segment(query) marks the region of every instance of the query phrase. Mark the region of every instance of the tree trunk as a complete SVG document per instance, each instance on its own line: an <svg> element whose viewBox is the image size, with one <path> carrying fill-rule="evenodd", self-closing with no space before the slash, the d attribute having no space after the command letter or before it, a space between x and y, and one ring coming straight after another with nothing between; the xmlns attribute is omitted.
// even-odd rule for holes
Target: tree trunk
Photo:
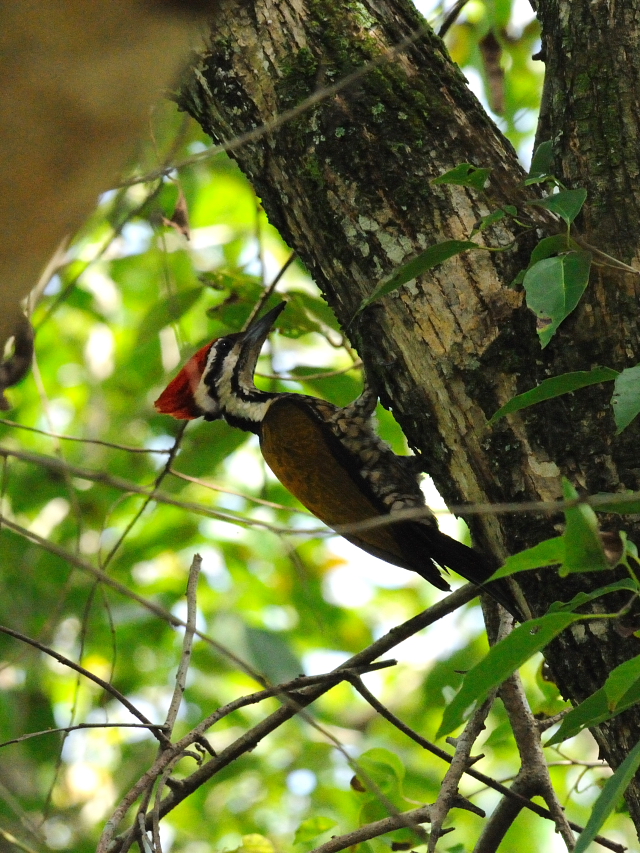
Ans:
<svg viewBox="0 0 640 853"><path fill-rule="evenodd" d="M425 23L406 0L366 0L360 3L333 3L328 0L259 0L250 8L225 0L210 45L181 93L181 103L216 141L229 140L271 121L317 90L372 62L370 70L343 89L234 151L234 157L254 184L271 221L304 261L360 352L381 393L449 504L560 499L562 474L587 492L638 489L638 430L633 426L617 437L609 405L611 385L547 402L488 427L487 421L501 404L549 376L602 364L621 369L639 361L638 325L630 308L637 301L638 279L604 267L596 268L587 296L543 351L521 290L510 284L538 238L549 231L549 219L532 207L525 214L543 230L515 234L503 221L483 234L487 245L506 247L518 236L517 248L503 252L476 251L453 258L354 317L358 306L380 280L425 247L444 240L467 239L476 221L494 205L522 204L533 192L522 187L523 173L512 148L485 113L437 37L427 30L399 52L392 49ZM629 263L635 256L640 235L636 187L630 183L637 174L637 11L619 9L610 21L606 5L579 0L565 13L557 2L541 3L548 71L540 139L554 139L558 178L589 189L588 208L579 228L589 242ZM640 652L638 640L621 636L611 620L568 631L548 651L549 663L565 697L578 702L598 688L615 665ZM557 533L562 516L541 513L476 515L469 520L476 545L496 561ZM552 600L568 600L578 589L603 585L600 575L560 578L552 569L520 576L533 615L541 615ZM604 757L617 767L639 736L640 711L631 710L597 732ZM431 185L431 179L463 162L492 169L486 195L457 187ZM627 795L633 818L640 827L640 791L632 785ZM599 35L606 32L613 48L607 56ZM598 67L593 61L588 45L598 45ZM624 521L631 538L639 531Z"/></svg>

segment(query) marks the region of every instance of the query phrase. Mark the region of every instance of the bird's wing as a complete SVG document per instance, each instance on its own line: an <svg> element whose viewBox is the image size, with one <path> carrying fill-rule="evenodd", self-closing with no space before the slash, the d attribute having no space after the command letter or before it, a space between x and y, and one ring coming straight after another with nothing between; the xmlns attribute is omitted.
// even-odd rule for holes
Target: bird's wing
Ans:
<svg viewBox="0 0 640 853"><path fill-rule="evenodd" d="M286 395L275 401L270 407L263 421L261 431L261 448L265 460L282 484L308 509L322 521L332 528L359 523L382 516L389 517L385 506L373 493L370 486L359 472L359 460L345 448L331 430L314 414L313 407L303 398ZM403 546L400 536L401 524L391 524L347 533L345 537L364 550L393 564L416 571L437 587L445 590L450 588L432 561L428 548L422 549L419 553Z"/></svg>

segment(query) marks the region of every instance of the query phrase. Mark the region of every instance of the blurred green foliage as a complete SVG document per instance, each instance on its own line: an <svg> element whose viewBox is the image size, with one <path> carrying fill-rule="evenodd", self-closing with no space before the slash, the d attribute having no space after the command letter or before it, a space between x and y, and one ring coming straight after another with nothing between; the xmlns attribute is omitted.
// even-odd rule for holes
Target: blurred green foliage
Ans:
<svg viewBox="0 0 640 853"><path fill-rule="evenodd" d="M74 556L101 569L135 593L184 618L187 571L196 551L204 557L198 595L199 628L270 681L330 669L389 629L433 603L438 593L418 578L393 567L374 568L362 554L346 559L336 541L299 532L320 527L266 470L252 438L221 423L190 422L168 474L166 467L179 424L154 412L153 403L179 364L213 337L239 328L291 253L266 219L250 186L232 161L221 155L158 180L110 191L76 239L34 310L38 366L20 386L11 390L11 421L0 422L2 507L6 519L70 554L70 560L4 526L0 532L0 622L48 645L114 685L156 723L165 721L183 634L133 601L97 583L73 563ZM186 853L231 849L309 849L332 835L352 830L374 805L349 785L353 772L346 759L373 749L388 751L397 767L397 796L417 805L434 801L445 767L375 713L348 684L338 685L311 708L314 718L345 750L303 719L292 720L197 791L165 819L165 849ZM67 734L46 734L0 748L0 830L12 833L31 849L91 851L116 803L153 762L158 747L152 737L138 728L95 728ZM263 386L299 390L345 404L357 395L362 380L335 320L302 267L294 261L277 287L291 302L260 366ZM487 651L477 606L463 611L396 648L397 665L365 678L370 689L406 723L427 738L434 738L444 708L466 671ZM0 742L76 723L131 723L134 719L109 695L46 655L0 633ZM505 125L517 145L524 139L517 121L538 103L540 78L528 59L537 32L531 24L517 37L509 34L509 3L472 3L448 39L456 61L481 67L478 43L492 28L503 45L507 72ZM179 737L217 708L261 687L235 660L197 640L174 736ZM188 158L209 144L199 129L165 103L153 116L153 143L140 151L136 174ZM517 756L503 710L496 705L481 745L484 771L505 779L517 769ZM561 798L571 796L571 817L584 821L600 775L568 762L552 771ZM272 698L225 716L207 735L214 749L222 749L279 705ZM509 834L510 848L525 853L552 848L553 827L524 814ZM524 666L533 712L555 713L563 706L554 687L539 677L539 661ZM457 810L449 848L470 844L482 829L479 817ZM183 192L192 228L190 241L168 224ZM404 438L390 415L380 410L381 434L403 453ZM198 511L151 500L130 491L126 483L198 506ZM466 779L461 791L489 810L496 796ZM568 756L595 757L586 733L564 748ZM10 454L23 452L64 463L61 470ZM177 779L195 770L195 759L187 757L176 768ZM388 850L388 839L367 843L372 850ZM285 382L272 378L274 370L293 377Z"/></svg>

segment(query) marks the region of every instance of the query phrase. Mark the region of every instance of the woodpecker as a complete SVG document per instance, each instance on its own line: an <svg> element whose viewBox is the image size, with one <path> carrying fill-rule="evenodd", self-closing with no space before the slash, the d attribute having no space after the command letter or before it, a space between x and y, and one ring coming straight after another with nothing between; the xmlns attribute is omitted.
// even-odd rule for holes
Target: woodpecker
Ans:
<svg viewBox="0 0 640 853"><path fill-rule="evenodd" d="M254 372L263 344L286 303L282 302L243 332L220 337L202 348L188 361L154 404L158 411L180 419L224 420L230 425L258 435L263 457L280 482L308 509L330 528L355 524L408 509L421 509L425 515L415 520L401 520L385 525L343 534L346 539L371 554L397 566L414 571L442 591L450 588L437 566L451 569L475 584L482 585L493 572L479 553L439 531L435 516L427 509L414 457L399 457L375 432L374 415L378 396L366 382L362 395L343 409L316 397L295 393L262 391L254 385ZM492 584L486 590L512 611L510 599Z"/></svg>

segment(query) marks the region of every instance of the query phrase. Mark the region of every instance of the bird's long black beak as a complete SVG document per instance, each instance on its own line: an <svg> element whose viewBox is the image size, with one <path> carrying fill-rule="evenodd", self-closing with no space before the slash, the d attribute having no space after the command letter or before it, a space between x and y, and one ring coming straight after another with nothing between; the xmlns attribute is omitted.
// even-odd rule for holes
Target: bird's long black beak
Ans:
<svg viewBox="0 0 640 853"><path fill-rule="evenodd" d="M278 316L286 306L286 302L282 302L251 325L245 332L237 336L237 340L240 347L239 355L236 367L236 374L241 387L249 388L253 387L253 379L254 373L261 349Z"/></svg>
<svg viewBox="0 0 640 853"><path fill-rule="evenodd" d="M254 321L244 334L244 344L248 344L251 350L255 347L259 350L266 339L276 320L285 307L287 303L283 301L256 321Z"/></svg>

